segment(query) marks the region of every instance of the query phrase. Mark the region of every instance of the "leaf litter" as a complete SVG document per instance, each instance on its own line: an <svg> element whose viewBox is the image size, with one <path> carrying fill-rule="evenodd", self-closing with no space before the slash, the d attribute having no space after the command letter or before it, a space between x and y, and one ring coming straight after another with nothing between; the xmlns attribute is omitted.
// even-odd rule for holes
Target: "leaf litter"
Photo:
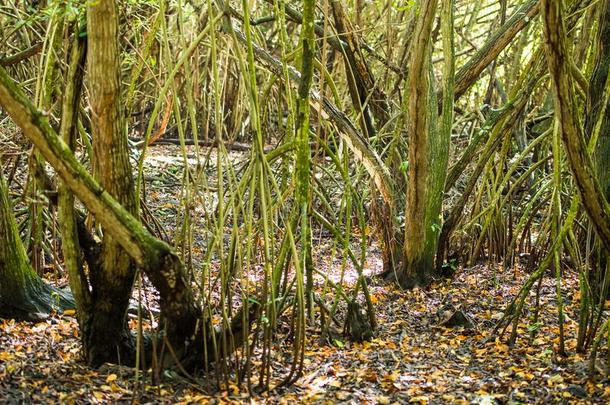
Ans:
<svg viewBox="0 0 610 405"><path fill-rule="evenodd" d="M379 326L370 342L355 343L345 340L330 344L315 334L309 334L303 375L293 386L250 396L244 388L233 384L224 392L214 392L197 389L185 381L166 379L158 386L136 387L134 369L113 365L105 365L97 370L89 368L82 362L77 324L72 314L55 314L43 322L36 323L5 321L0 322L0 398L7 403L44 403L55 402L78 403L138 402L143 403L254 402L269 401L281 403L426 403L610 403L610 383L606 380L591 381L587 379L587 358L575 352L578 304L575 281L566 276L566 318L565 329L568 358L557 356L557 318L554 308L554 280L548 276L542 283L540 320L534 332L526 317L520 326L521 334L515 347L509 348L504 340L491 335L495 322L502 314L503 306L513 295L525 276L522 272L491 270L485 265L462 270L453 281L441 281L428 290L401 291L390 284L374 281L371 290L376 302ZM459 307L474 320L473 329L441 327L438 308L449 302Z"/></svg>
<svg viewBox="0 0 610 405"><path fill-rule="evenodd" d="M0 320L0 402L7 403L256 403L263 402L280 403L429 404L610 403L610 382L607 378L587 379L588 357L575 352L579 306L578 281L573 273L565 272L563 282L565 321L564 326L568 356L564 358L558 355L558 319L555 302L555 279L549 272L543 280L540 292L540 309L537 323L531 322L531 306L535 298L531 295L518 327L519 339L514 347L507 347L506 338L492 335L494 327L501 318L506 304L517 294L529 272L518 265L511 269L479 265L460 270L452 280L440 280L426 290L403 291L372 276L370 289L378 320L378 327L372 340L358 343L350 342L338 330L330 340L321 336L318 323L312 324L307 339L303 374L294 385L261 393L249 393L245 386L232 383L217 387L213 376L201 376L198 384L167 372L158 385L141 384L132 368L107 364L98 369L89 368L83 361L74 310L56 314L38 323ZM150 178L152 207L163 214L158 217L172 224L179 196L171 195L172 179L163 182L153 174ZM368 250L366 272L369 277L380 272L381 261L378 249L372 244ZM317 263L331 279L338 280L342 271L340 261ZM278 347L272 358L276 373L280 375L290 353ZM144 290L148 307L156 310L156 294L146 282ZM468 320L465 328L447 322L458 312ZM330 257L323 253L330 248L319 242L316 257ZM347 281L355 283L354 270L348 269ZM201 254L204 245L196 240L193 249ZM343 307L335 317L345 319L345 311ZM317 285L317 294L325 294L322 285ZM607 354L603 350L598 358L604 359Z"/></svg>

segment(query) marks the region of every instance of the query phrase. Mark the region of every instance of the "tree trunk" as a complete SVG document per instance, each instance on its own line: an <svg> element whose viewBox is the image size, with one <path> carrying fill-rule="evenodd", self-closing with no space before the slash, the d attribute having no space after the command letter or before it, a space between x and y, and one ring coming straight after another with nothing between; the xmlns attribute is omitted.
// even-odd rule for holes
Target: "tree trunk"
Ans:
<svg viewBox="0 0 610 405"><path fill-rule="evenodd" d="M137 265L141 267L159 292L161 297L160 303L167 342L171 344L178 359L187 353L199 355L204 345L191 345L196 335L201 336L201 328L210 326L208 321L202 322L201 311L195 302L184 272L184 267L169 245L153 236L137 219L126 210L105 190L101 187L78 161L68 147L57 135L50 125L45 114L37 110L6 73L4 69L0 67L0 105L21 129L54 169L67 186L95 217L106 230L130 255Z"/></svg>
<svg viewBox="0 0 610 405"><path fill-rule="evenodd" d="M301 63L301 79L298 89L297 119L296 126L296 176L297 182L296 196L299 209L301 250L299 258L300 267L306 277L305 296L308 317L313 318L313 290L314 284L313 275L312 238L310 226L311 195L310 186L311 151L309 146L310 116L310 108L309 103L311 86L313 75L313 62L316 48L313 25L315 6L315 0L308 0L303 2L303 19L305 23L301 35L302 54ZM300 337L304 339L304 333Z"/></svg>
<svg viewBox="0 0 610 405"><path fill-rule="evenodd" d="M118 41L118 10L114 0L100 0L89 4L87 10L87 35L88 41L87 66L92 122L94 161L94 176L101 186L121 204L130 214L135 214L136 204L131 166L129 162L129 155L120 95L120 53ZM115 239L102 227L103 237L98 271L91 273L92 295L92 303L90 324L87 329L89 336L85 336L87 359L91 365L99 365L107 361L120 361L131 363L130 355L133 351L132 339L126 323L126 313L135 275L135 267L133 261Z"/></svg>
<svg viewBox="0 0 610 405"><path fill-rule="evenodd" d="M610 207L604 195L603 189L596 175L590 153L585 143L578 120L578 113L571 80L570 56L566 44L566 34L562 6L562 2L551 0L542 0L541 5L545 38L545 46L550 75L554 92L555 112L569 164L582 198L583 204L594 228L605 249L610 250Z"/></svg>
<svg viewBox="0 0 610 405"><path fill-rule="evenodd" d="M19 236L6 183L0 172L0 318L13 318L19 320L39 320L45 317L54 310L59 311L75 307L70 293L48 286L30 266L24 246Z"/></svg>
<svg viewBox="0 0 610 405"><path fill-rule="evenodd" d="M90 274L97 271L98 253L98 246L88 234L90 242L88 247L85 242L84 237L87 228L81 230L83 241L79 239L76 211L74 207L74 196L62 181L58 186L58 220L61 232L61 243L64 262L64 266L69 276L70 286L77 305L77 316L80 328L84 352L88 353L87 346L90 330L92 306L92 299L88 277L84 272L82 256L86 256ZM76 141L76 131L83 79L83 74L86 52L86 39L80 38L76 29L69 54L66 81L62 102L60 136L73 151ZM95 249L95 254L89 254L85 251Z"/></svg>
<svg viewBox="0 0 610 405"><path fill-rule="evenodd" d="M407 199L405 213L405 224L403 254L404 258L398 274L398 282L404 288L428 285L435 277L434 259L440 228L439 214L441 208L447 160L448 142L443 135L443 131L438 129L436 123L438 113L431 69L431 32L437 5L437 0L422 0L419 11L418 21L414 33L409 64L410 68L407 80L408 90L407 112L408 160Z"/></svg>
<svg viewBox="0 0 610 405"><path fill-rule="evenodd" d="M610 154L610 105L608 76L610 69L610 1L606 0L600 3L600 18L597 36L595 65L589 85L585 113L585 135L588 139L593 136L597 137L597 142L594 157L595 169L602 188L607 199L610 199L610 159L607 158Z"/></svg>
<svg viewBox="0 0 610 405"><path fill-rule="evenodd" d="M594 168L602 190L607 201L610 199L610 101L609 95L610 91L608 76L610 69L610 1L605 0L599 3L599 23L596 42L594 46L595 54L595 64L589 83L586 103L584 128L585 132L585 138L589 140L596 140L595 150L593 156ZM608 267L608 251L606 251L597 239L595 244L597 253L592 255L591 264L593 269L590 282L594 288L603 288L603 280ZM598 291L603 295L603 291Z"/></svg>
<svg viewBox="0 0 610 405"><path fill-rule="evenodd" d="M512 41L517 34L538 14L539 10L538 0L529 0L520 7L499 29L494 32L484 46L464 65L456 72L455 99L459 99L478 79L483 70L493 62L498 56Z"/></svg>

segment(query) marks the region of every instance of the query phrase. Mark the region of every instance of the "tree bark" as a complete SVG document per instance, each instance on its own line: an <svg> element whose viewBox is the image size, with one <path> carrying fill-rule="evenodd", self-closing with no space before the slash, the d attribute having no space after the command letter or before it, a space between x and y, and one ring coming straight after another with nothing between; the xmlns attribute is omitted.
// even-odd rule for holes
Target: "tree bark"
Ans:
<svg viewBox="0 0 610 405"><path fill-rule="evenodd" d="M599 22L596 41L593 47L595 52L595 63L589 83L585 108L584 137L590 141L596 141L593 157L594 169L607 202L610 198L610 83L609 79L610 65L610 1L605 0L599 3ZM598 278L592 276L590 281L593 286L603 287L603 278L608 270L609 254L608 250L601 247L596 237L596 254L591 255L592 275L596 274Z"/></svg>
<svg viewBox="0 0 610 405"><path fill-rule="evenodd" d="M553 0L542 0L541 3L547 60L554 93L555 115L559 123L561 135L570 167L581 195L583 204L597 234L606 249L610 251L610 208L604 196L603 188L597 178L591 157L584 140L578 120L579 115L574 97L570 69L570 55L567 48L562 2Z"/></svg>
<svg viewBox="0 0 610 405"><path fill-rule="evenodd" d="M78 161L68 147L57 135L49 123L45 114L37 110L0 66L0 105L32 142L74 194L87 208L114 239L128 252L130 256L145 272L161 296L161 309L166 338L179 358L186 353L188 347L195 337L201 316L201 311L195 302L180 259L166 243L156 238L132 215L126 210L105 190L101 187Z"/></svg>
<svg viewBox="0 0 610 405"><path fill-rule="evenodd" d="M608 77L610 70L610 1L605 0L600 3L600 16L596 44L596 56L595 65L589 82L585 113L585 136L588 140L595 135L597 141L594 156L595 169L606 199L610 198L610 153L610 91Z"/></svg>
<svg viewBox="0 0 610 405"><path fill-rule="evenodd" d="M481 73L511 42L516 35L538 14L539 10L538 0L529 0L518 9L511 18L506 21L499 29L494 32L479 51L464 65L460 68L456 74L455 85L455 100L459 99L478 79Z"/></svg>
<svg viewBox="0 0 610 405"><path fill-rule="evenodd" d="M19 236L8 191L8 188L1 173L1 162L0 165L0 318L13 318L19 320L41 320L54 310L59 311L70 308L74 308L74 303L70 293L57 289L46 284L30 266L24 246Z"/></svg>
<svg viewBox="0 0 610 405"><path fill-rule="evenodd" d="M432 225L439 220L432 217L434 208L429 205L442 198L442 194L432 196L436 179L431 159L438 159L436 147L438 134L436 126L437 107L431 72L431 32L437 6L437 0L422 0L419 9L418 21L414 32L409 63L409 72L407 80L408 97L406 114L408 142L408 171L403 254L404 258L398 277L399 284L404 288L411 288L415 286L429 284L434 274L433 260L435 248L431 250L431 246L435 246L439 228Z"/></svg>
<svg viewBox="0 0 610 405"><path fill-rule="evenodd" d="M346 78L350 95L357 114L360 118L361 128L366 138L375 136L378 128L383 127L388 121L390 117L388 104L385 96L376 83L360 47L360 42L356 35L356 29L347 17L341 2L334 0L331 3L336 29L340 38L345 44L341 49L344 59ZM385 145L381 144L378 150L383 150Z"/></svg>
<svg viewBox="0 0 610 405"><path fill-rule="evenodd" d="M120 98L120 53L118 41L118 12L115 0L99 0L88 4L87 13L87 35L88 41L87 66L92 122L94 162L93 160L94 176L101 186L110 194L131 214L137 218L133 176L130 164L125 121ZM92 297L91 319L87 329L86 350L89 363L95 366L108 361L117 361L119 357L122 362L131 363L130 355L133 351L133 343L126 322L126 313L135 275L135 265L129 256L106 228L102 226L103 237L98 272L91 272Z"/></svg>
<svg viewBox="0 0 610 405"><path fill-rule="evenodd" d="M88 354L87 345L90 331L92 300L89 282L84 270L81 255L81 244L77 222L77 216L74 206L74 196L61 181L57 187L58 191L57 205L58 209L58 220L62 236L61 241L64 265L69 277L70 287L75 299L77 307L77 314L84 351ZM78 110L83 82L83 72L86 53L86 40L78 37L78 30L74 36L68 59L68 69L62 103L62 112L60 130L60 136L73 151L76 141L76 128L78 117ZM90 272L97 272L98 254L88 261Z"/></svg>

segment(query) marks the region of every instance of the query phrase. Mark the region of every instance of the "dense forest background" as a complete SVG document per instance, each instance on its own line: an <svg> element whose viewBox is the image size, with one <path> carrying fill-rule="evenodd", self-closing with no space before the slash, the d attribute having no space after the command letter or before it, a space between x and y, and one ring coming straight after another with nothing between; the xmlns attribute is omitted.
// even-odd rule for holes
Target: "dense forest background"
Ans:
<svg viewBox="0 0 610 405"><path fill-rule="evenodd" d="M287 401L478 402L608 401L610 260L610 0L523 0L295 1L153 0L38 1L0 0L0 318L0 388L11 400L111 400L206 401L213 394L237 399L260 394ZM89 382L76 391L76 377L66 382L50 370L58 364Z"/></svg>

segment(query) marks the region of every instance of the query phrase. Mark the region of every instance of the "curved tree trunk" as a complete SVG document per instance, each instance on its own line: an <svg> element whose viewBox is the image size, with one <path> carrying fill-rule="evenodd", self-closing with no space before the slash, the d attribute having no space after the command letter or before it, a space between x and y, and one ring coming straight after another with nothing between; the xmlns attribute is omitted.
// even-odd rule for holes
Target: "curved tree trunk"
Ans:
<svg viewBox="0 0 610 405"><path fill-rule="evenodd" d="M570 57L566 44L566 34L562 6L562 2L553 0L542 0L541 5L545 39L545 45L549 70L554 91L555 113L560 126L560 131L570 166L587 213L600 240L606 249L610 251L610 207L604 195L604 191L597 177L591 157L584 140L578 120L577 106L574 98L570 67Z"/></svg>
<svg viewBox="0 0 610 405"><path fill-rule="evenodd" d="M19 236L8 192L8 188L2 175L0 175L0 318L13 318L19 320L38 320L45 317L54 310L59 311L69 308L74 308L74 303L70 294L50 286L44 282L30 266L24 246Z"/></svg>

